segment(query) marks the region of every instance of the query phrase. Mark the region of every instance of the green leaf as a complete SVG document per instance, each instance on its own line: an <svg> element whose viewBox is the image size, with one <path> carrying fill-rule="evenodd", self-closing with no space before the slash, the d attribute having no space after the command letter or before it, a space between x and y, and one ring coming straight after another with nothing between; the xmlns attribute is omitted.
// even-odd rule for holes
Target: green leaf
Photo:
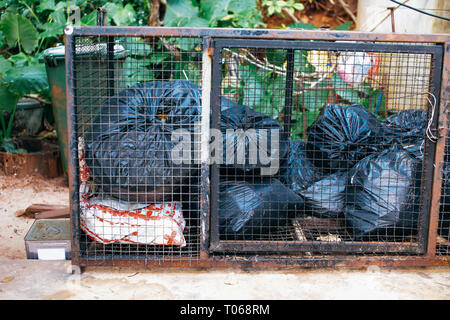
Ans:
<svg viewBox="0 0 450 320"><path fill-rule="evenodd" d="M108 13L108 15L114 22L117 26L126 25L130 25L136 21L136 13L132 5L131 4L127 4L123 6L119 4L112 3L108 3L104 6Z"/></svg>
<svg viewBox="0 0 450 320"><path fill-rule="evenodd" d="M30 54L37 47L38 43L38 32L34 26L29 20L22 16L17 14L13 14L8 12L3 14L0 21L0 28L4 35L10 48L14 48L18 44L25 52Z"/></svg>
<svg viewBox="0 0 450 320"><path fill-rule="evenodd" d="M40 33L39 34L39 39L42 39L55 37L55 38L63 34L64 28L65 27L61 27L55 24L49 24L48 26L47 24L46 30Z"/></svg>
<svg viewBox="0 0 450 320"><path fill-rule="evenodd" d="M8 6L4 12L4 13L8 13L17 14L18 12L17 8L15 4L12 4ZM14 0L10 0L12 1Z"/></svg>
<svg viewBox="0 0 450 320"><path fill-rule="evenodd" d="M304 114L302 109L293 109L291 119L292 124L291 129L291 135L294 140L301 140L306 137L303 136L304 131L303 129L305 126L305 130L315 121L320 113L320 110L316 110L306 111ZM305 124L302 122L305 121Z"/></svg>
<svg viewBox="0 0 450 320"><path fill-rule="evenodd" d="M183 20L195 17L199 17L199 8L193 5L190 1L178 0L167 0L167 5L166 12L164 20L164 26L172 26L176 27L183 23Z"/></svg>
<svg viewBox="0 0 450 320"><path fill-rule="evenodd" d="M54 23L63 27L66 25L67 19L66 13L65 10L59 10L52 12L49 16L49 21L53 22Z"/></svg>
<svg viewBox="0 0 450 320"><path fill-rule="evenodd" d="M3 78L6 72L10 70L11 69L13 64L8 60L4 58L4 57L0 55L0 76Z"/></svg>
<svg viewBox="0 0 450 320"><path fill-rule="evenodd" d="M209 24L208 20L198 17L189 17L191 18L182 19L179 24L178 26L181 27L208 27L209 25Z"/></svg>
<svg viewBox="0 0 450 320"><path fill-rule="evenodd" d="M257 73L255 68L253 65L243 66L241 65L238 67L239 71L239 76L242 81L241 85L244 91L244 96L242 104L249 106L254 106L259 104L263 96L263 85L260 80L261 76L261 73Z"/></svg>
<svg viewBox="0 0 450 320"><path fill-rule="evenodd" d="M33 64L35 65L24 66L26 67L15 68L6 74L5 78L5 82L9 82L9 90L12 92L23 96L24 95L35 93L40 93L48 89L48 82L45 67L43 64Z"/></svg>
<svg viewBox="0 0 450 320"><path fill-rule="evenodd" d="M11 0L1 0L0 3L0 8L2 8L6 7L10 4Z"/></svg>
<svg viewBox="0 0 450 320"><path fill-rule="evenodd" d="M244 1L240 0L229 0L228 10L235 13L240 13L252 11L257 9L257 5L255 0L248 0Z"/></svg>
<svg viewBox="0 0 450 320"><path fill-rule="evenodd" d="M285 106L285 99L286 77L283 75L274 75L268 72L258 71L257 76L263 87L262 89L263 95L262 99L259 101L258 105L253 106L256 111L263 113L272 117L275 119L278 119L279 113L283 111L283 107Z"/></svg>
<svg viewBox="0 0 450 320"><path fill-rule="evenodd" d="M2 139L1 142L0 147L4 149L6 153L18 153L18 151L15 146L11 141L10 139Z"/></svg>
<svg viewBox="0 0 450 320"><path fill-rule="evenodd" d="M198 50L200 50L201 46L201 42L199 42L199 39L193 38L178 38L177 37L176 42L178 46L181 50L190 51L195 51L197 47Z"/></svg>
<svg viewBox="0 0 450 320"><path fill-rule="evenodd" d="M127 57L125 61L123 70L123 75L127 82L127 86L129 87L133 85L137 82L147 81L153 77L153 72L146 68L145 61L144 59L138 59Z"/></svg>
<svg viewBox="0 0 450 320"><path fill-rule="evenodd" d="M381 89L372 89L368 96L363 98L361 102L361 104L367 108L368 110L377 115L383 115L385 111L386 107L385 104L385 100L383 97L383 93Z"/></svg>
<svg viewBox="0 0 450 320"><path fill-rule="evenodd" d="M152 53L153 49L151 45L140 38L125 38L119 43L129 52L129 56L136 58L138 57L140 58L148 56Z"/></svg>
<svg viewBox="0 0 450 320"><path fill-rule="evenodd" d="M345 82L344 82L340 76L335 73L332 76L332 83L335 88L336 93L343 99L351 103L360 103L361 98L359 96L357 90L349 85Z"/></svg>
<svg viewBox="0 0 450 320"><path fill-rule="evenodd" d="M287 51L284 49L266 49L265 53L266 53L267 60L272 64L282 67L286 61L287 57Z"/></svg>
<svg viewBox="0 0 450 320"><path fill-rule="evenodd" d="M330 90L329 89L325 89L328 85L326 80L323 80L315 86L314 89L311 89L307 86L305 86L303 93L300 93L297 98L298 104L301 109L303 105L307 110L318 110L324 106L327 102Z"/></svg>
<svg viewBox="0 0 450 320"><path fill-rule="evenodd" d="M52 12L49 16L49 22L41 26L44 31L39 34L40 39L53 37L57 37L63 34L64 30L64 28L66 25L66 15L64 11L62 10L57 10L59 11Z"/></svg>
<svg viewBox="0 0 450 320"><path fill-rule="evenodd" d="M300 3L295 3L293 6L294 9L298 11L300 11L304 10L304 5Z"/></svg>
<svg viewBox="0 0 450 320"><path fill-rule="evenodd" d="M288 28L293 29L305 29L307 30L318 29L318 27L312 24L308 23L304 23L298 22L300 23L295 23L287 26Z"/></svg>
<svg viewBox="0 0 450 320"><path fill-rule="evenodd" d="M0 48L4 46L5 42L5 39L2 31L0 31Z"/></svg>
<svg viewBox="0 0 450 320"><path fill-rule="evenodd" d="M294 53L294 72L298 72L311 73L315 72L315 68L309 63L307 59L308 51L304 50L296 50Z"/></svg>
<svg viewBox="0 0 450 320"><path fill-rule="evenodd" d="M81 25L84 26L95 26L97 23L97 13L98 12L94 11L93 12L89 14L82 17L80 21Z"/></svg>
<svg viewBox="0 0 450 320"><path fill-rule="evenodd" d="M210 22L216 22L216 20L220 20L228 15L228 11L226 10L229 4L230 0L219 1L215 0L206 0L201 2L201 9L204 14L204 18Z"/></svg>
<svg viewBox="0 0 450 320"><path fill-rule="evenodd" d="M285 104L286 77L283 75L279 75L273 80L269 80L270 84L267 91L266 90L265 95L270 97L270 102L265 105L265 109L269 108L269 110L265 110L263 113L271 115L273 118L278 119L279 113L283 111Z"/></svg>
<svg viewBox="0 0 450 320"><path fill-rule="evenodd" d="M11 56L8 59L8 61L12 63L14 66L16 68L25 66L31 63L33 59L33 58L21 52L21 53Z"/></svg>
<svg viewBox="0 0 450 320"><path fill-rule="evenodd" d="M45 11L46 10L55 10L55 0L44 0L42 1L41 1L36 10L39 13L41 13Z"/></svg>
<svg viewBox="0 0 450 320"><path fill-rule="evenodd" d="M19 95L16 94L11 92L5 83L0 83L0 112L4 111L8 112L12 112L12 111L15 105L16 106L19 99Z"/></svg>
<svg viewBox="0 0 450 320"><path fill-rule="evenodd" d="M161 64L164 60L169 59L170 59L171 55L170 53L166 52L156 52L152 54L151 54L148 60L149 63L154 64Z"/></svg>
<svg viewBox="0 0 450 320"><path fill-rule="evenodd" d="M352 23L353 22L350 21L346 22L334 28L331 29L333 30L350 30L351 25L352 27Z"/></svg>

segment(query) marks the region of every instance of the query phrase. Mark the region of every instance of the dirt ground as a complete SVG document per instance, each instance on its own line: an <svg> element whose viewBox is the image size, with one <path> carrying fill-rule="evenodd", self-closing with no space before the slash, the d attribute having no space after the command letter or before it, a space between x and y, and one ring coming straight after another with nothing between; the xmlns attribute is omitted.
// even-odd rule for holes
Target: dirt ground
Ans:
<svg viewBox="0 0 450 320"><path fill-rule="evenodd" d="M40 176L29 176L22 178L18 178L14 176L8 176L0 175L0 257L15 259L22 259L26 257L24 238L35 219L24 217L17 217L16 215L19 211L24 210L32 204L46 204L69 205L69 191L63 176L53 179L45 179Z"/></svg>

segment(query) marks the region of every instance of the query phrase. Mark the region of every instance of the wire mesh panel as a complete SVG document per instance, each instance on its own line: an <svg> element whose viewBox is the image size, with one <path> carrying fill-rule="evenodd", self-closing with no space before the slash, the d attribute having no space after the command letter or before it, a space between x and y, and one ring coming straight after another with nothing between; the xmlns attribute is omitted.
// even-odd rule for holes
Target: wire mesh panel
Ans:
<svg viewBox="0 0 450 320"><path fill-rule="evenodd" d="M437 233L436 250L436 254L442 256L450 256L450 148L449 144L450 140L447 138L444 157L443 170L441 198L441 202L440 209L438 227Z"/></svg>
<svg viewBox="0 0 450 320"><path fill-rule="evenodd" d="M289 251L300 251L320 254L334 252L398 253L420 253L425 251L427 233L435 142L436 110L439 94L436 76L440 72L442 49L432 45L415 45L259 40L214 40L212 127L216 129L211 159L213 164L212 179L211 250L221 252L254 252L279 253Z"/></svg>
<svg viewBox="0 0 450 320"><path fill-rule="evenodd" d="M82 256L88 260L157 259L198 258L200 241L199 223L200 179L198 146L200 137L201 101L202 38L159 37L79 36L74 39L73 57L74 75L74 92L79 179L79 224L82 231L79 235L79 249Z"/></svg>

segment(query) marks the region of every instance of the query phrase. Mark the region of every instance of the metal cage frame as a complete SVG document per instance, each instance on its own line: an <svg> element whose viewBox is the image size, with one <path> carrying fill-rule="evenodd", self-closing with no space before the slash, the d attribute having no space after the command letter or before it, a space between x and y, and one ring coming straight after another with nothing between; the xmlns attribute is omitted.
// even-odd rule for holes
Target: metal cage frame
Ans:
<svg viewBox="0 0 450 320"><path fill-rule="evenodd" d="M85 27L74 27L70 26L65 28L66 68L66 88L69 140L69 152L68 175L69 180L72 230L72 264L79 267L94 266L112 266L192 268L236 268L253 269L311 267L337 267L358 268L373 265L393 267L432 266L450 266L450 256L436 256L437 237L444 157L447 132L447 117L450 94L450 36L446 34L423 35L417 34L386 34L344 31L279 30L255 29L142 27L115 27L107 26ZM354 244L349 246L327 247L320 245L320 249L334 254L325 256L302 257L290 256L284 258L258 255L258 244L241 247L243 251L250 250L252 255L234 256L212 254L227 247L216 237L217 222L211 212L217 209L216 195L218 186L217 168L208 164L208 152L209 133L205 131L201 138L200 249L199 258L194 260L183 257L161 261L150 257L133 259L87 259L81 255L79 239L80 235L79 206L79 173L77 139L76 87L74 66L75 38L83 36L101 36L107 38L109 58L113 53L113 37L195 37L203 39L202 67L202 106L201 123L204 128L210 128L210 123L214 124L218 116L217 108L212 107L219 95L215 88L220 80L212 70L220 68L219 48L228 44L239 46L243 39L251 41L252 45L273 46L289 48L314 48L322 42L338 41L348 43L335 43L338 47L358 49L366 47L373 51L385 48L395 48L402 52L424 52L434 54L438 65L432 69L432 86L435 94L439 99L438 109L433 121L433 126L439 137L437 144L427 144L428 151L433 155L434 161L425 163L426 168L426 194L431 197L425 201L419 235L419 244L413 246L393 244L385 246L382 251L404 253L400 255L385 255L363 256L352 253L364 251L364 247L374 249L372 244ZM287 250L285 246L276 243L270 248L282 251L308 251L315 249L317 244L305 243L295 243ZM317 42L305 42L293 44L292 40L314 40ZM110 79L114 78L113 67L108 67ZM114 83L108 85L112 88Z"/></svg>

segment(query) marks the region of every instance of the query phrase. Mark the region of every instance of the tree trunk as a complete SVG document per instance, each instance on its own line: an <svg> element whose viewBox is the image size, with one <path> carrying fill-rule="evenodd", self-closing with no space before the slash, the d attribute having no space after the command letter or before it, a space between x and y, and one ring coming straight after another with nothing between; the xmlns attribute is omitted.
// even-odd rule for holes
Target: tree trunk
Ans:
<svg viewBox="0 0 450 320"><path fill-rule="evenodd" d="M166 10L166 6L167 6L166 0L148 0L149 5L150 9L150 15L148 25L151 26L162 26L164 22L164 18Z"/></svg>

